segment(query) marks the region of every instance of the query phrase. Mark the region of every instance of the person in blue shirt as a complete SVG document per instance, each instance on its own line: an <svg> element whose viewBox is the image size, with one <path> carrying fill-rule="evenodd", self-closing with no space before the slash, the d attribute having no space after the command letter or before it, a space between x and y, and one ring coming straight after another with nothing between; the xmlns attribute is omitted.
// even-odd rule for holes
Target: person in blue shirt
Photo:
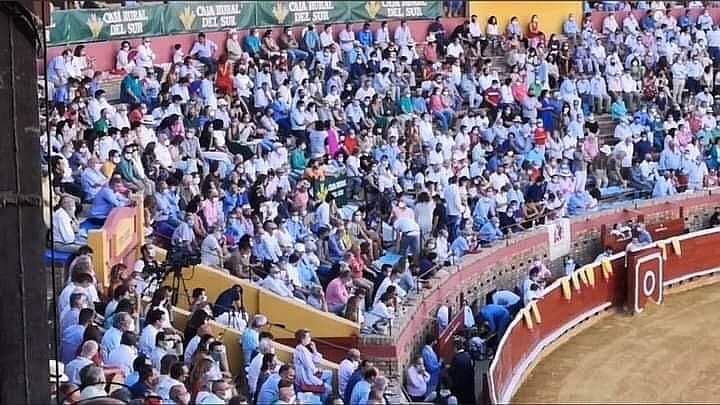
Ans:
<svg viewBox="0 0 720 405"><path fill-rule="evenodd" d="M473 251L474 249L472 245L473 242L470 230L464 230L459 236L455 238L450 247L451 252L456 258L460 258Z"/></svg>
<svg viewBox="0 0 720 405"><path fill-rule="evenodd" d="M363 373L363 379L358 382L354 385L348 402L345 402L350 405L364 405L368 403L373 383L378 375L378 370L372 366Z"/></svg>
<svg viewBox="0 0 720 405"><path fill-rule="evenodd" d="M483 224L480 229L478 237L480 241L480 243L484 245L492 243L505 237L499 227L499 219L495 216L488 221Z"/></svg>
<svg viewBox="0 0 720 405"><path fill-rule="evenodd" d="M503 335L511 320L509 311L504 306L495 304L489 304L481 308L476 318L486 324L490 333L494 333L499 337Z"/></svg>
<svg viewBox="0 0 720 405"><path fill-rule="evenodd" d="M679 170L681 166L681 154L674 140L671 140L669 143L668 148L665 148L660 154L658 165L658 170L664 170L671 171Z"/></svg>
<svg viewBox="0 0 720 405"><path fill-rule="evenodd" d="M295 208L291 206L289 210L290 217L286 224L287 232L292 236L294 241L298 242L302 241L310 235L310 231L303 221L303 220Z"/></svg>
<svg viewBox="0 0 720 405"><path fill-rule="evenodd" d="M501 306L505 307L508 311L511 317L512 317L521 309L522 303L521 297L511 291L507 290L498 290L488 295L488 304L490 303Z"/></svg>
<svg viewBox="0 0 720 405"><path fill-rule="evenodd" d="M179 197L173 192L165 181L160 181L158 184L157 190L155 194L156 206L156 221L167 221L173 228L179 224Z"/></svg>
<svg viewBox="0 0 720 405"><path fill-rule="evenodd" d="M81 182L86 200L92 201L101 188L108 180L102 172L102 163L96 158L93 157L88 160L88 164L81 174Z"/></svg>
<svg viewBox="0 0 720 405"><path fill-rule="evenodd" d="M569 215L577 215L585 213L589 210L593 209L597 206L597 202L587 191L578 189L569 198L567 207Z"/></svg>
<svg viewBox="0 0 720 405"><path fill-rule="evenodd" d="M251 28L248 35L244 38L243 49L253 58L257 57L260 53L261 47L259 36L259 34L255 28Z"/></svg>
<svg viewBox="0 0 720 405"><path fill-rule="evenodd" d="M142 364L138 369L138 381L129 387L133 399L144 399L148 396L153 393L159 382L159 376L158 371L153 368L150 364Z"/></svg>
<svg viewBox="0 0 720 405"><path fill-rule="evenodd" d="M645 31L651 31L655 29L656 23L653 13L655 13L651 10L648 10L645 17L643 18L641 24L644 32Z"/></svg>
<svg viewBox="0 0 720 405"><path fill-rule="evenodd" d="M120 193L122 186L122 181L117 178L112 178L108 184L100 189L93 201L88 219L92 224L102 226L113 208L122 207L130 205L130 201L121 194Z"/></svg>
<svg viewBox="0 0 720 405"><path fill-rule="evenodd" d="M228 212L227 216L226 235L230 237L234 241L239 241L243 236L248 235L247 230L241 222L239 218L242 214L240 208L236 208Z"/></svg>
<svg viewBox="0 0 720 405"><path fill-rule="evenodd" d="M422 95L422 90L419 86L415 91L415 94L412 99L414 113L418 115L422 115L428 112L427 103L426 99Z"/></svg>
<svg viewBox="0 0 720 405"><path fill-rule="evenodd" d="M248 366L256 353L259 345L259 339L260 333L268 324L268 319L264 315L258 314L254 316L249 328L246 328L243 334L242 339L243 360L245 365Z"/></svg>
<svg viewBox="0 0 720 405"><path fill-rule="evenodd" d="M616 97L611 106L611 118L617 122L622 120L627 119L628 111L624 101L621 97Z"/></svg>
<svg viewBox="0 0 720 405"><path fill-rule="evenodd" d="M321 48L319 35L315 30L313 25L309 25L302 39L301 48L306 51L310 53L311 56L315 54Z"/></svg>
<svg viewBox="0 0 720 405"><path fill-rule="evenodd" d="M579 28L574 14L570 13L565 21L563 25L563 32L568 39L574 42L577 38L579 33Z"/></svg>
<svg viewBox="0 0 720 405"><path fill-rule="evenodd" d="M239 187L237 183L231 183L229 190L225 194L223 198L223 212L227 218L228 214L236 208L243 206L239 202L240 198Z"/></svg>
<svg viewBox="0 0 720 405"><path fill-rule="evenodd" d="M495 213L495 203L494 199L489 190L488 190L479 198L473 210L473 224L476 229L480 229L485 223L489 221L490 217L496 216Z"/></svg>
<svg viewBox="0 0 720 405"><path fill-rule="evenodd" d="M284 364L279 369L278 373L271 374L258 390L256 404L275 404L279 399L279 384L281 380L290 381L295 381L295 370L293 365L289 364Z"/></svg>
<svg viewBox="0 0 720 405"><path fill-rule="evenodd" d="M321 232L320 236L321 240L325 235L327 239L328 251L328 259L333 263L343 260L344 255L346 250L343 243L341 235L344 230L344 224L339 224L337 228L331 233L328 231Z"/></svg>
<svg viewBox="0 0 720 405"><path fill-rule="evenodd" d="M363 28L358 34L358 40L367 52L373 48L373 34L370 27L370 24L366 22L363 26Z"/></svg>
<svg viewBox="0 0 720 405"><path fill-rule="evenodd" d="M442 361L440 360L433 347L437 342L435 338L429 335L426 339L426 343L422 350L422 355L425 367L430 375L430 379L427 384L427 388L426 395L429 395L430 393L435 391L439 383L440 375L444 367Z"/></svg>
<svg viewBox="0 0 720 405"><path fill-rule="evenodd" d="M297 271L303 288L311 289L313 287L321 286L321 283L317 274L315 267L311 264L303 260L302 257L305 251L305 246L302 244L298 244L294 247L295 252L291 254L288 260L290 264L296 266Z"/></svg>
<svg viewBox="0 0 720 405"><path fill-rule="evenodd" d="M525 157L526 161L529 161L532 165L539 164L541 167L545 162L545 152L536 144L527 154Z"/></svg>
<svg viewBox="0 0 720 405"><path fill-rule="evenodd" d="M141 102L144 98L142 87L139 77L142 70L141 68L135 68L130 74L126 75L121 82L120 102L128 104Z"/></svg>
<svg viewBox="0 0 720 405"><path fill-rule="evenodd" d="M668 170L663 173L663 174L656 182L653 189L652 198L657 198L671 196L676 194L677 192L671 180L672 172Z"/></svg>
<svg viewBox="0 0 720 405"><path fill-rule="evenodd" d="M644 245L649 244L653 242L653 238L651 234L647 230L644 223L638 223L636 229L638 236L638 242Z"/></svg>

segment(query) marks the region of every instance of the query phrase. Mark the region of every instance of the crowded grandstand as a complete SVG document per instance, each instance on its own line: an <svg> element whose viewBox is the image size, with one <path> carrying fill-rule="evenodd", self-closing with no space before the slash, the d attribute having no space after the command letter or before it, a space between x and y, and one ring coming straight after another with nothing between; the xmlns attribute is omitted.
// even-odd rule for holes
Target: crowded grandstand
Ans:
<svg viewBox="0 0 720 405"><path fill-rule="evenodd" d="M47 59L40 64L41 138L48 227L47 262L53 277L51 391L59 404L109 397L122 403L289 404L481 403L489 388L483 381L513 319L526 319L556 280L577 277L578 271L686 231L684 223L675 228L625 220L604 224L603 242L578 254L574 223L642 203L695 196L720 184L720 12L714 1L575 1L546 24L542 2L534 10L495 11L494 2L443 1L409 2L171 2L75 3L76 9L54 10ZM550 233L551 255L524 257L515 277L457 288L456 300L429 301L427 295L459 279L475 259ZM364 350L374 345L403 346L403 361L391 362L381 350ZM720 226L719 209L701 227Z"/></svg>

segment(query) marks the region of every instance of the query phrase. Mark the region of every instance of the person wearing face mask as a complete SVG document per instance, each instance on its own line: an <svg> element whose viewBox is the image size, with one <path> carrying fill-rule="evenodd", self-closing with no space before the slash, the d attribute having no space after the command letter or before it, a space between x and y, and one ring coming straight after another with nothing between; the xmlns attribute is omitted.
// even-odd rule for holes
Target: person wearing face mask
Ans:
<svg viewBox="0 0 720 405"><path fill-rule="evenodd" d="M116 367L123 371L125 376L129 376L132 374L133 364L138 356L137 345L137 336L134 332L126 331L122 333L119 345L110 352L105 361L105 364L109 366Z"/></svg>
<svg viewBox="0 0 720 405"><path fill-rule="evenodd" d="M85 192L85 197L88 201L92 201L103 186L107 183L108 179L103 173L102 170L103 165L100 160L92 156L88 161L87 167L83 171L81 177L81 183L83 187L83 191Z"/></svg>
<svg viewBox="0 0 720 405"><path fill-rule="evenodd" d="M233 394L232 387L223 379L220 380L208 381L206 387L197 394L194 403L199 404L225 404L232 398Z"/></svg>
<svg viewBox="0 0 720 405"><path fill-rule="evenodd" d="M226 258L226 255L224 247L224 239L223 230L221 226L212 225L208 227L208 234L203 241L200 248L201 256L201 263L208 266L216 268L223 268L223 263Z"/></svg>
<svg viewBox="0 0 720 405"><path fill-rule="evenodd" d="M190 405L191 396L184 384L180 383L176 380L169 383L174 383L176 384L162 390L158 390L167 394L161 396L164 400L168 400L173 401L172 403L179 405ZM173 366L173 370L177 367ZM161 374L161 378L163 377Z"/></svg>
<svg viewBox="0 0 720 405"><path fill-rule="evenodd" d="M294 351L293 356L296 373L296 384L302 392L310 391L310 387L320 387L324 390L318 393L323 403L327 397L331 394L332 390L331 384L332 374L329 370L321 370L317 365L323 358L322 354L318 351L308 329L300 329L294 334L298 343Z"/></svg>
<svg viewBox="0 0 720 405"><path fill-rule="evenodd" d="M228 60L234 63L238 62L241 58L243 51L242 47L238 38L238 34L236 29L231 29L225 42Z"/></svg>

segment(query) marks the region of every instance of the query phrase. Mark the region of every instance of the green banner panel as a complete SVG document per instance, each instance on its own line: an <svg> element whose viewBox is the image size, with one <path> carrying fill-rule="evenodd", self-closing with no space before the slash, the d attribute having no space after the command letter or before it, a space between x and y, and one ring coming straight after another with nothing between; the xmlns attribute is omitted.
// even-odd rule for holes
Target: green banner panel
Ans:
<svg viewBox="0 0 720 405"><path fill-rule="evenodd" d="M50 37L51 43L78 43L148 36L163 35L163 6L144 6L142 7L107 9L96 9L65 11L53 14L53 22L54 26ZM63 16L56 20L57 15L61 13ZM61 22L66 28L60 27Z"/></svg>
<svg viewBox="0 0 720 405"><path fill-rule="evenodd" d="M432 0L430 1L356 1L350 2L351 6L351 14L350 19L354 21L371 20L388 20L405 18L408 19L432 19L443 14L442 1Z"/></svg>
<svg viewBox="0 0 720 405"><path fill-rule="evenodd" d="M247 29L252 27L297 26L312 24L339 23L351 21L386 20L405 18L428 19L442 15L442 2L438 0L427 1L261 1L221 1L209 2L191 1L107 9L64 10L53 12L49 33L49 44L53 46L149 36L158 36L205 31L209 32L231 29Z"/></svg>
<svg viewBox="0 0 720 405"><path fill-rule="evenodd" d="M257 3L256 18L256 26L265 27L273 26L296 25L320 24L334 22L341 22L349 20L350 16L350 7L353 2L333 1L263 1Z"/></svg>
<svg viewBox="0 0 720 405"><path fill-rule="evenodd" d="M206 31L210 32L233 28L238 29L246 29L255 25L255 9L258 2L245 1L241 2L171 2L165 6L164 15L164 33L169 34Z"/></svg>

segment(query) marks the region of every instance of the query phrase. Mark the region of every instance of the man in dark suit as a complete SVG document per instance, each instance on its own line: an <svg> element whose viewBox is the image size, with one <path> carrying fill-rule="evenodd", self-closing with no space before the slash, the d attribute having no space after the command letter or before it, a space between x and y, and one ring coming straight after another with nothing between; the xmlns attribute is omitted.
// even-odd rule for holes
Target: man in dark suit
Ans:
<svg viewBox="0 0 720 405"><path fill-rule="evenodd" d="M460 338L454 341L455 349L455 354L453 358L449 372L452 383L452 392L460 404L475 404L475 392L474 388L475 384L474 362L469 353L465 351L464 339Z"/></svg>

